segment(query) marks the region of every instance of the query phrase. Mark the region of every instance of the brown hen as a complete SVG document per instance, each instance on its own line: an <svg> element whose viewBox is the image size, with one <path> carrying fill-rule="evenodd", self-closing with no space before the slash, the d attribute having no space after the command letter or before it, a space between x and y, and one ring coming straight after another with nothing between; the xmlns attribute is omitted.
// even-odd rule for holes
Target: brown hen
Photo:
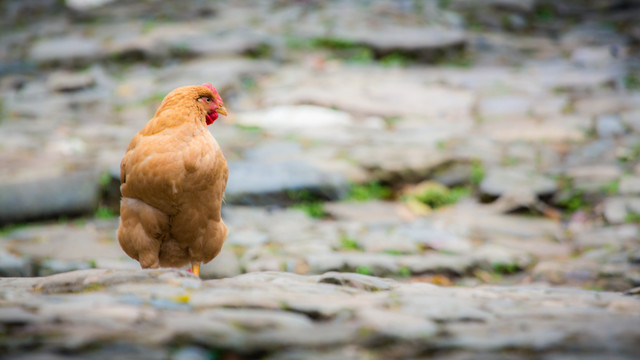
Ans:
<svg viewBox="0 0 640 360"><path fill-rule="evenodd" d="M221 206L228 177L228 166L219 145L206 127L217 119L218 114L227 115L222 100L215 89L209 83L201 86L188 86L175 89L165 97L155 115L131 141L121 163L121 194L120 221L117 236L122 249L131 257L139 262L142 268L175 267L191 265L194 274L199 275L200 264L208 262L217 256L227 235L228 230L221 217Z"/></svg>

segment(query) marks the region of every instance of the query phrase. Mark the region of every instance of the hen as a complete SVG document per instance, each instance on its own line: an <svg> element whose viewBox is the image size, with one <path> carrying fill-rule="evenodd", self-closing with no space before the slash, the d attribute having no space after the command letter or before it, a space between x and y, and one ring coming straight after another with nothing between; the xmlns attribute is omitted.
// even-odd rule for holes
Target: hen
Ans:
<svg viewBox="0 0 640 360"><path fill-rule="evenodd" d="M175 89L165 97L155 115L131 141L121 163L121 215L117 236L122 249L131 257L139 262L142 268L175 267L191 265L193 273L199 277L200 263L206 263L217 256L227 235L228 230L221 217L221 206L228 177L228 167L220 147L206 127L218 119L218 114L227 115L221 98L210 83L200 86L186 86Z"/></svg>

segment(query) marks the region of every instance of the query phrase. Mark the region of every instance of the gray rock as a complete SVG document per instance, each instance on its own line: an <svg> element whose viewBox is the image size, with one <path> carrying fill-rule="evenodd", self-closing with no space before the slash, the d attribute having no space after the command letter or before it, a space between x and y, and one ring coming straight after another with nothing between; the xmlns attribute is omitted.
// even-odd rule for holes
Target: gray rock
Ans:
<svg viewBox="0 0 640 360"><path fill-rule="evenodd" d="M394 274L398 272L398 256L383 254L374 254L354 252L342 252L340 253L313 254L306 257L306 261L309 266L312 273L324 273L330 271L365 271L377 276L383 275Z"/></svg>
<svg viewBox="0 0 640 360"><path fill-rule="evenodd" d="M603 214L608 223L613 224L619 224L624 223L627 213L626 203L624 198L607 198L604 203Z"/></svg>
<svg viewBox="0 0 640 360"><path fill-rule="evenodd" d="M363 290L372 291L389 290L397 286L396 282L390 279L381 279L376 277L353 273L348 273L328 272L320 276L318 280L319 283L325 283L351 287Z"/></svg>
<svg viewBox="0 0 640 360"><path fill-rule="evenodd" d="M195 346L184 346L175 352L171 358L171 360L210 360L210 351L207 350L201 347Z"/></svg>
<svg viewBox="0 0 640 360"><path fill-rule="evenodd" d="M463 274L470 270L475 265L472 257L468 256L439 254L440 253L432 253L418 256L403 256L398 259L398 264L402 267L408 268L412 274L437 273L444 273Z"/></svg>
<svg viewBox="0 0 640 360"><path fill-rule="evenodd" d="M611 51L611 46L601 46L597 47L582 47L574 50L571 56L572 62L579 66L589 68L605 68L611 66L615 59Z"/></svg>
<svg viewBox="0 0 640 360"><path fill-rule="evenodd" d="M103 54L99 41L95 39L77 36L64 37L41 40L35 43L30 50L29 57L39 63L62 63L66 64L83 63L87 63L93 60L99 59Z"/></svg>
<svg viewBox="0 0 640 360"><path fill-rule="evenodd" d="M326 211L337 219L351 221L356 221L360 223L387 224L395 224L403 221L401 214L401 209L397 203L380 201L374 200L375 201L357 202L336 202L326 203L324 207Z"/></svg>
<svg viewBox="0 0 640 360"><path fill-rule="evenodd" d="M465 33L459 30L441 28L419 27L414 28L406 27L388 27L386 28L370 28L358 30L349 29L349 31L339 32L335 36L352 42L370 47L381 55L393 53L394 51L416 53L426 59L431 60L435 58L435 50L463 48L467 41Z"/></svg>
<svg viewBox="0 0 640 360"><path fill-rule="evenodd" d="M0 305L0 323L8 324L4 340L16 345L7 349L5 356L12 359L25 355L41 356L45 342L46 350L54 353L73 351L74 356L91 359L124 358L170 358L168 353L143 352L150 343L158 350L179 344L171 358L199 359L208 354L202 349L221 348L234 352L264 354L276 359L289 359L291 354L311 354L319 349L333 349L328 354L360 354L372 344L384 340L388 343L369 356L373 359L391 358L399 352L413 356L422 353L424 339L444 349L473 354L488 354L484 358L497 358L512 351L565 356L584 351L600 355L608 345L608 353L623 356L635 354L638 331L635 315L640 308L640 300L619 293L525 286L505 287L446 288L424 283L403 283L352 274L326 274L322 276L305 276L276 272L247 274L231 278L201 282L202 287L194 287L181 280L199 281L193 276L177 270L129 271L84 270L37 279L33 289L34 279L0 278L3 301ZM32 336L26 338L21 335L26 324ZM329 279L339 280L340 286L326 283ZM600 324L608 325L604 336Z"/></svg>
<svg viewBox="0 0 640 360"><path fill-rule="evenodd" d="M620 181L618 189L619 189L620 194L631 195L640 194L640 177L630 176L624 176Z"/></svg>
<svg viewBox="0 0 640 360"><path fill-rule="evenodd" d="M12 254L6 251L0 250L0 276L5 277L21 277L32 276L31 263L27 258L23 257L19 257Z"/></svg>
<svg viewBox="0 0 640 360"><path fill-rule="evenodd" d="M0 223L14 222L62 216L69 216L94 212L97 206L99 197L99 187L98 178L94 173L80 172L48 175L14 181L8 180L0 181Z"/></svg>
<svg viewBox="0 0 640 360"><path fill-rule="evenodd" d="M617 115L602 115L597 118L596 125L596 132L600 138L610 138L622 135L626 132L626 130L620 119Z"/></svg>
<svg viewBox="0 0 640 360"><path fill-rule="evenodd" d="M623 174L621 169L617 165L604 164L600 165L590 165L578 166L568 169L567 174L569 177L573 179L573 184L576 188L592 192L599 192L605 186L620 178Z"/></svg>
<svg viewBox="0 0 640 360"><path fill-rule="evenodd" d="M95 84L95 78L89 73L56 72L51 74L47 80L47 86L51 91L66 92L81 90L91 87Z"/></svg>
<svg viewBox="0 0 640 360"><path fill-rule="evenodd" d="M206 279L230 277L238 275L242 273L242 269L239 261L234 252L227 247L223 247L222 251L209 263L202 265L200 272L200 278Z"/></svg>
<svg viewBox="0 0 640 360"><path fill-rule="evenodd" d="M414 242L433 249L449 253L456 253L460 254L469 253L472 249L472 245L469 239L467 239L450 232L437 229L432 224L422 221L418 221L399 227L398 233L409 238Z"/></svg>
<svg viewBox="0 0 640 360"><path fill-rule="evenodd" d="M297 161L285 161L268 163L247 161L229 162L229 180L225 194L227 203L252 205L265 204L275 204L287 199L288 193L303 190L308 190L326 199L337 199L345 195L347 187L347 182L342 176L332 173L328 173L313 167L306 163Z"/></svg>
<svg viewBox="0 0 640 360"><path fill-rule="evenodd" d="M68 272L70 271L79 270L90 269L91 265L87 262L79 261L65 261L54 259L46 259L38 262L38 270L37 272L38 276L45 276Z"/></svg>
<svg viewBox="0 0 640 360"><path fill-rule="evenodd" d="M529 191L537 195L548 195L554 193L557 188L556 182L543 175L534 173L530 170L519 169L515 168L490 168L480 185L480 190L487 195L496 196L500 196L511 191Z"/></svg>
<svg viewBox="0 0 640 360"><path fill-rule="evenodd" d="M479 102L478 109L479 113L484 119L489 120L496 118L520 116L521 117L527 115L532 106L530 98L519 96L504 96L502 97L484 98Z"/></svg>

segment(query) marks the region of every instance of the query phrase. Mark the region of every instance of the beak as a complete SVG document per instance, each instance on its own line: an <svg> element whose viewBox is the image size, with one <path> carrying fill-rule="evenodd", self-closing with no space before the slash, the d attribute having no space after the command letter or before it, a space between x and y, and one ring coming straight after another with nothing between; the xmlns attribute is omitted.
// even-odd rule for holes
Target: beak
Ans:
<svg viewBox="0 0 640 360"><path fill-rule="evenodd" d="M228 116L226 108L222 107L220 107L215 110L218 114L220 114L226 116Z"/></svg>

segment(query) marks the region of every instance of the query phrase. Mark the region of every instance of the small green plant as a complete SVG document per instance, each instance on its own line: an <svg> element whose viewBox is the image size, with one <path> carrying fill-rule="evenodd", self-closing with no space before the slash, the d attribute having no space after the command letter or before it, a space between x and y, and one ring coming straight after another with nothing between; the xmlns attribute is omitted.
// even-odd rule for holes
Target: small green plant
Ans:
<svg viewBox="0 0 640 360"><path fill-rule="evenodd" d="M353 63L364 64L371 63L374 58L373 52L371 49L362 47L363 48L358 48L351 50L347 56L346 54L346 61Z"/></svg>
<svg viewBox="0 0 640 360"><path fill-rule="evenodd" d="M104 289L106 286L103 284L97 282L93 282L89 284L82 289L83 292L89 292L98 291Z"/></svg>
<svg viewBox="0 0 640 360"><path fill-rule="evenodd" d="M364 275L372 275L373 273L373 271L367 266L358 266L356 269L356 273Z"/></svg>
<svg viewBox="0 0 640 360"><path fill-rule="evenodd" d="M512 274L516 273L519 269L519 268L518 264L514 263L503 263L500 262L492 264L492 268L495 273L506 275L507 274Z"/></svg>
<svg viewBox="0 0 640 360"><path fill-rule="evenodd" d="M398 275L402 276L403 277L410 277L411 275L411 271L408 267L404 266L401 266L398 271Z"/></svg>
<svg viewBox="0 0 640 360"><path fill-rule="evenodd" d="M95 217L99 219L110 219L115 217L116 216L112 210L108 208L103 206L99 206L97 210L96 209Z"/></svg>
<svg viewBox="0 0 640 360"><path fill-rule="evenodd" d="M380 59L380 62L383 66L388 67L398 66L403 67L408 65L411 61L411 59L407 56L403 54L395 52L395 53L390 54L385 56Z"/></svg>
<svg viewBox="0 0 640 360"><path fill-rule="evenodd" d="M403 252L395 249L386 249L388 250L384 250L384 252L385 254L394 255L396 256L403 255Z"/></svg>
<svg viewBox="0 0 640 360"><path fill-rule="evenodd" d="M556 16L555 12L555 8L552 5L548 4L544 4L546 5L542 5L538 6L536 10L534 15L536 20L538 21L545 22L551 22L555 20Z"/></svg>
<svg viewBox="0 0 640 360"><path fill-rule="evenodd" d="M273 49L270 45L265 43L262 43L257 45L255 49L251 49L245 54L252 58L259 59L263 58L262 59L271 57L273 54Z"/></svg>
<svg viewBox="0 0 640 360"><path fill-rule="evenodd" d="M628 223L632 223L636 224L640 223L640 213L630 212L628 212L625 217L625 222Z"/></svg>
<svg viewBox="0 0 640 360"><path fill-rule="evenodd" d="M390 188L379 183L374 181L364 184L355 184L350 187L348 196L347 197L348 200L357 201L362 201L360 202L376 199L388 199L392 197L392 192Z"/></svg>
<svg viewBox="0 0 640 360"><path fill-rule="evenodd" d="M470 195L470 189L467 187L455 187L450 189L441 184L433 182L426 182L417 186L417 188L404 197L412 197L427 205L431 208L434 209L447 205L453 204L457 202L462 198Z"/></svg>
<svg viewBox="0 0 640 360"><path fill-rule="evenodd" d="M111 177L109 173L108 172L104 172L100 175L99 182L100 186L104 188L105 187L111 182Z"/></svg>
<svg viewBox="0 0 640 360"><path fill-rule="evenodd" d="M485 176L486 171L485 170L483 163L480 161L474 161L471 165L471 176L470 181L472 185L477 186L481 183Z"/></svg>
<svg viewBox="0 0 640 360"><path fill-rule="evenodd" d="M318 201L313 202L306 202L294 205L293 204L293 208L299 209L305 212L309 216L313 218L324 218L329 214L325 210L322 202Z"/></svg>
<svg viewBox="0 0 640 360"><path fill-rule="evenodd" d="M555 203L561 207L565 208L568 212L573 213L588 206L588 204L584 197L584 191L577 189L572 189L568 190L565 190L560 193L556 199Z"/></svg>
<svg viewBox="0 0 640 360"><path fill-rule="evenodd" d="M336 50L341 50L352 49L360 47L360 46L353 42L349 40L339 38L331 37L319 37L312 40L312 45L315 47L319 47L331 49Z"/></svg>
<svg viewBox="0 0 640 360"><path fill-rule="evenodd" d="M93 259L92 259L88 261L89 266L92 268L97 268L97 264L95 260Z"/></svg>
<svg viewBox="0 0 640 360"><path fill-rule="evenodd" d="M362 248L356 240L348 236L343 234L341 237L341 249L343 250L360 251L363 249Z"/></svg>
<svg viewBox="0 0 640 360"><path fill-rule="evenodd" d="M625 78L625 87L630 90L636 90L640 89L640 71L636 71L634 72L630 72Z"/></svg>
<svg viewBox="0 0 640 360"><path fill-rule="evenodd" d="M601 190L608 195L617 195L619 191L619 185L620 179L616 179L609 182L602 187Z"/></svg>

